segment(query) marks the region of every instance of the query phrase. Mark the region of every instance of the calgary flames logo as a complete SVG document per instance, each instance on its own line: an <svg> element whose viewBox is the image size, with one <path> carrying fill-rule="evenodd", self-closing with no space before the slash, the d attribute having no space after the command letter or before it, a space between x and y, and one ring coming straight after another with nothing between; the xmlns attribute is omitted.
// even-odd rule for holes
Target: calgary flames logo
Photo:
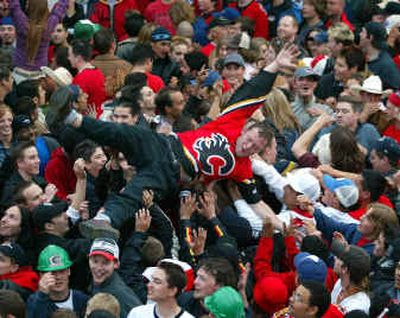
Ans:
<svg viewBox="0 0 400 318"><path fill-rule="evenodd" d="M197 154L198 160L201 164L201 169L204 174L209 175L217 175L222 177L229 175L233 171L235 164L235 158L230 150L230 146L228 141L226 137L219 133L215 134L214 133L209 137L204 137L198 138L195 142L193 147Z"/></svg>

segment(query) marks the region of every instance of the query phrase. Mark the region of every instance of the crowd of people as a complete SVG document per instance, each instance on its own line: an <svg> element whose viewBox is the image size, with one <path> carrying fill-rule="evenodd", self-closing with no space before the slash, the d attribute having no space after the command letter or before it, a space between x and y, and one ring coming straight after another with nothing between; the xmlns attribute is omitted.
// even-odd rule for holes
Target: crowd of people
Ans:
<svg viewBox="0 0 400 318"><path fill-rule="evenodd" d="M189 317L242 318L246 317L325 318L400 317L400 1L344 0L78 0L0 0L0 318L112 317L116 318Z"/></svg>

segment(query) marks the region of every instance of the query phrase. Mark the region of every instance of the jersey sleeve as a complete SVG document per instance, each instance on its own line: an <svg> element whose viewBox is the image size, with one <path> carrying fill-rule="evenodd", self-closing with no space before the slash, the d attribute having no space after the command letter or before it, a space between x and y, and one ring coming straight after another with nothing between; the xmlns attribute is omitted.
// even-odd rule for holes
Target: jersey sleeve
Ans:
<svg viewBox="0 0 400 318"><path fill-rule="evenodd" d="M270 73L262 70L259 74L249 81L245 82L241 87L240 86L231 98L228 103L228 107L224 110L219 118L228 116L232 119L245 117L246 118L250 117L256 109L258 109L266 99L266 96L270 91L274 82L276 77L276 73Z"/></svg>

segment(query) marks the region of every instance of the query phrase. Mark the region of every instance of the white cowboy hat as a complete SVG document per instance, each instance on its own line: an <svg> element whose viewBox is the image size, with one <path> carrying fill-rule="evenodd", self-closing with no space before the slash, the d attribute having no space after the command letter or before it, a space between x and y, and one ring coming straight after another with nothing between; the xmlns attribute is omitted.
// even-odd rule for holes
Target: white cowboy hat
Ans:
<svg viewBox="0 0 400 318"><path fill-rule="evenodd" d="M359 92L361 91L373 94L388 96L393 91L389 89L383 91L382 84L380 77L375 75L372 75L363 81L362 86L358 85L354 85L349 88L353 91Z"/></svg>

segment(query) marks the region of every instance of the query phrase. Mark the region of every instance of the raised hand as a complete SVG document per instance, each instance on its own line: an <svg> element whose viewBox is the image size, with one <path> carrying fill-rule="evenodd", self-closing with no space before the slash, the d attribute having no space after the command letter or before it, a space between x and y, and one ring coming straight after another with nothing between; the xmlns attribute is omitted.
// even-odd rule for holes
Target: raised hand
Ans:
<svg viewBox="0 0 400 318"><path fill-rule="evenodd" d="M49 183L46 187L44 193L45 202L49 203L50 202L52 201L54 197L58 190L56 186L53 184Z"/></svg>
<svg viewBox="0 0 400 318"><path fill-rule="evenodd" d="M347 249L349 245L349 244L343 234L337 231L336 230L333 234L333 239L341 243L345 248L347 251Z"/></svg>
<svg viewBox="0 0 400 318"><path fill-rule="evenodd" d="M144 207L147 209L148 209L154 204L153 200L154 198L154 194L153 190L144 190L142 195L142 199Z"/></svg>
<svg viewBox="0 0 400 318"><path fill-rule="evenodd" d="M312 216L315 210L315 209L312 202L311 201L307 196L303 195L298 195L296 199L297 200L297 204L300 208L301 210L308 211Z"/></svg>
<svg viewBox="0 0 400 318"><path fill-rule="evenodd" d="M85 165L84 159L80 158L78 158L74 163L73 170L78 180L79 179L85 179L87 175L86 176Z"/></svg>
<svg viewBox="0 0 400 318"><path fill-rule="evenodd" d="M295 44L290 44L286 43L283 47L280 52L276 55L275 61L278 65L279 68L286 68L293 69L297 67L297 58L300 53L300 52L298 48Z"/></svg>
<svg viewBox="0 0 400 318"><path fill-rule="evenodd" d="M80 215L81 220L86 221L84 220L88 220L90 216L89 211L89 201L84 201L80 203L78 211Z"/></svg>
<svg viewBox="0 0 400 318"><path fill-rule="evenodd" d="M199 227L197 231L193 230L192 240L191 241L187 239L186 240L188 245L193 252L196 256L200 255L204 253L205 245L207 237L207 230L201 227Z"/></svg>
<svg viewBox="0 0 400 318"><path fill-rule="evenodd" d="M39 283L39 290L45 294L49 294L51 287L53 287L56 283L56 281L54 275L53 276L52 272L47 272L41 276Z"/></svg>
<svg viewBox="0 0 400 318"><path fill-rule="evenodd" d="M180 202L180 219L184 219L189 220L195 211L196 209L196 196L195 194L191 194L188 196L181 197Z"/></svg>
<svg viewBox="0 0 400 318"><path fill-rule="evenodd" d="M248 279L249 274L251 270L251 265L248 261L245 266L245 270L240 274L237 287L238 291L245 294L246 287Z"/></svg>
<svg viewBox="0 0 400 318"><path fill-rule="evenodd" d="M265 218L265 221L263 227L261 236L264 237L273 237L274 229L274 227L271 220L269 218Z"/></svg>
<svg viewBox="0 0 400 318"><path fill-rule="evenodd" d="M151 222L151 217L150 212L146 209L139 209L135 216L135 231L144 233L147 232L150 226Z"/></svg>
<svg viewBox="0 0 400 318"><path fill-rule="evenodd" d="M209 220L216 216L216 212L215 201L216 198L212 191L211 193L207 191L198 197L199 201L197 206L198 210L199 213Z"/></svg>

